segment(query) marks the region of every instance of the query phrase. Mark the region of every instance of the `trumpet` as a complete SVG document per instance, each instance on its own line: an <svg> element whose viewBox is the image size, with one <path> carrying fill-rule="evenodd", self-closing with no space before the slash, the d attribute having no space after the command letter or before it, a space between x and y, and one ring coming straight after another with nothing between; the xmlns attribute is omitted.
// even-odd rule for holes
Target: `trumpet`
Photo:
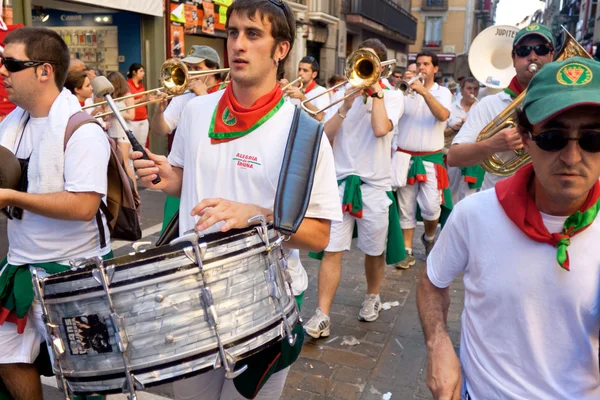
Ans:
<svg viewBox="0 0 600 400"><path fill-rule="evenodd" d="M154 99L119 109L123 111L162 101L179 95L184 94L192 80L199 78L231 71L229 68L211 70L189 71L185 63L177 58L167 59L162 65L160 77L161 87L117 98L113 101L119 101L148 94L163 92L169 94L166 98ZM85 110L105 105L107 101L103 101L81 108ZM101 117L112 114L112 111L96 115L96 117ZM214 87L214 84L209 87Z"/></svg>
<svg viewBox="0 0 600 400"><path fill-rule="evenodd" d="M297 85L298 89L302 89L303 87L302 77L300 76L299 75L296 79L290 82L286 85L282 87L282 91L286 92L285 91L285 90L293 86Z"/></svg>
<svg viewBox="0 0 600 400"><path fill-rule="evenodd" d="M423 84L424 84L425 80L424 76L420 73L408 81L404 80L400 81L397 86L398 90L400 90L405 95L412 94L413 90L411 89L411 85L418 80Z"/></svg>
<svg viewBox="0 0 600 400"><path fill-rule="evenodd" d="M479 100L474 94L470 94L469 97L475 101L476 103L480 101Z"/></svg>
<svg viewBox="0 0 600 400"><path fill-rule="evenodd" d="M382 62L372 51L359 49L351 54L346 61L345 72L346 80L335 85L320 94L301 102L301 107L308 113L313 116L318 114L354 95L364 89L372 85L380 79L389 77L393 71L397 61L394 59ZM319 110L314 111L309 109L306 104L324 95L334 91L347 84L348 83L357 88L340 99Z"/></svg>

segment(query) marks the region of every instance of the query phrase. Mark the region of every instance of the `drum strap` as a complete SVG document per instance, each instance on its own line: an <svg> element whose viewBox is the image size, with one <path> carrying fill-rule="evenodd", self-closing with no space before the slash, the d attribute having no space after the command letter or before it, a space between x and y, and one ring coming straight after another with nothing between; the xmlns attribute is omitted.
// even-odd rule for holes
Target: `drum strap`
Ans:
<svg viewBox="0 0 600 400"><path fill-rule="evenodd" d="M313 184L323 129L323 125L296 106L294 116L285 151L279 178L274 207L274 227L285 235L291 235L297 231L305 215L309 202Z"/></svg>

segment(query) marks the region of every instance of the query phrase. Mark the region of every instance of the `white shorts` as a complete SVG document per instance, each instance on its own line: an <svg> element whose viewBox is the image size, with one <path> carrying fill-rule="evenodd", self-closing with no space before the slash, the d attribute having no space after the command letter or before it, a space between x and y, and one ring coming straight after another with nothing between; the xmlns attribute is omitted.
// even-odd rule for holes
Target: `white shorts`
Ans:
<svg viewBox="0 0 600 400"><path fill-rule="evenodd" d="M350 250L355 222L357 224L358 232L358 238L357 245L359 249L369 256L379 256L383 254L386 248L389 222L389 208L392 203L385 190L384 190L364 184L361 186L363 206L363 213L362 218L356 218L347 212L344 212L342 221L332 221L331 225L330 238L329 244L325 250L327 252L337 252ZM340 200L342 200L345 184L341 184L339 188Z"/></svg>
<svg viewBox="0 0 600 400"><path fill-rule="evenodd" d="M448 167L448 174L449 178L450 188L452 195L453 204L456 205L459 201L472 194L476 193L480 189L470 189L468 184L462 175L460 168L456 167Z"/></svg>
<svg viewBox="0 0 600 400"><path fill-rule="evenodd" d="M441 214L442 194L438 187L435 164L425 161L423 163L426 170L427 178L427 182L416 182L412 185L408 184L397 189L397 198L400 211L400 224L402 229L412 229L416 227L417 219L416 220L417 203L420 208L422 218L427 221L433 221L438 220Z"/></svg>
<svg viewBox="0 0 600 400"><path fill-rule="evenodd" d="M146 147L146 142L148 137L149 131L149 123L148 118L144 120L136 121L128 121L131 128L133 134L140 144L144 147Z"/></svg>
<svg viewBox="0 0 600 400"><path fill-rule="evenodd" d="M28 314L26 326L23 334L18 334L16 324L10 322L6 322L0 326L0 364L24 363L28 364L32 364L38 356L40 348L40 344L45 340L45 328L42 321L42 310L40 305L35 299Z"/></svg>
<svg viewBox="0 0 600 400"><path fill-rule="evenodd" d="M173 384L174 395L176 400L245 400L245 397L238 393L232 380L225 379L225 372L223 368L216 370L183 380L175 381ZM288 367L270 376L255 398L255 400L279 400L283 391L285 383L290 367Z"/></svg>

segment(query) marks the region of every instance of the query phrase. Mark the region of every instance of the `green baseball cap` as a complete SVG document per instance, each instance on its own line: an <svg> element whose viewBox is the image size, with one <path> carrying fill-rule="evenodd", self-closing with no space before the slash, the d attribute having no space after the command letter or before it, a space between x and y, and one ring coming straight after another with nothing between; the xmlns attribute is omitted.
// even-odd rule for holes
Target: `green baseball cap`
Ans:
<svg viewBox="0 0 600 400"><path fill-rule="evenodd" d="M549 28L544 25L536 23L533 23L518 31L514 39L513 43L513 47L516 47L520 41L527 37L535 35L539 36L546 40L554 47L554 38Z"/></svg>
<svg viewBox="0 0 600 400"><path fill-rule="evenodd" d="M558 62L552 62L544 65L533 78L529 84L522 107L529 121L533 124L538 124L571 108L583 105L597 105L600 113L600 62L591 59L580 57L574 57Z"/></svg>

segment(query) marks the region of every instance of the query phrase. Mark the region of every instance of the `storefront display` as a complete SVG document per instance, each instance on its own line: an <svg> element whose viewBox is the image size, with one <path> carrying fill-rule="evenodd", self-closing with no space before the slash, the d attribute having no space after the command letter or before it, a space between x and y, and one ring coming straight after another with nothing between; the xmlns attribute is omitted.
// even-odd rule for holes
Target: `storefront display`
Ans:
<svg viewBox="0 0 600 400"><path fill-rule="evenodd" d="M88 27L80 26L82 27L48 27L59 33L69 47L70 53L72 58L77 58L83 61L86 65L91 66L107 71L118 71L119 67L118 56L118 28L115 26L108 26L95 29Z"/></svg>

